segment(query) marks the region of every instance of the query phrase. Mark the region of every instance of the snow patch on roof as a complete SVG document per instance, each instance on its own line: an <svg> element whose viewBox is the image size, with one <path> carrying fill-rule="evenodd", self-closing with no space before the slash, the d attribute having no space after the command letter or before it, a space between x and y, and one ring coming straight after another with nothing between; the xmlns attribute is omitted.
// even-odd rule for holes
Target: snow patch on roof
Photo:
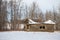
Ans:
<svg viewBox="0 0 60 40"><path fill-rule="evenodd" d="M43 23L48 24L57 24L51 20L47 20L49 21L46 21Z"/></svg>
<svg viewBox="0 0 60 40"><path fill-rule="evenodd" d="M33 20L29 19L28 18L29 22L27 23L32 24L38 24L38 22L34 22Z"/></svg>

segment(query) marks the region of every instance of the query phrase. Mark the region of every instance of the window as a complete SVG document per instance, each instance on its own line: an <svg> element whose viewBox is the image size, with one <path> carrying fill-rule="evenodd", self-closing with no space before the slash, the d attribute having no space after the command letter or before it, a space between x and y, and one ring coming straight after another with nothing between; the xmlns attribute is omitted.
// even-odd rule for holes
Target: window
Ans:
<svg viewBox="0 0 60 40"><path fill-rule="evenodd" d="M40 29L45 29L45 26L40 26Z"/></svg>
<svg viewBox="0 0 60 40"><path fill-rule="evenodd" d="M43 26L43 29L45 29L45 26Z"/></svg>
<svg viewBox="0 0 60 40"><path fill-rule="evenodd" d="M42 29L42 26L40 26L40 29Z"/></svg>

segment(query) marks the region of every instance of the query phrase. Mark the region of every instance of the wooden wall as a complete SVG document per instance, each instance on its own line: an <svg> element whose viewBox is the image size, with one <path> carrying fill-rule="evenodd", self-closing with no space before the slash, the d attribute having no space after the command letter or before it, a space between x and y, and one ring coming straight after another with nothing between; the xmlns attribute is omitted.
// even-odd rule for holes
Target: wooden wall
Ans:
<svg viewBox="0 0 60 40"><path fill-rule="evenodd" d="M25 31L44 31L45 33L45 31L49 32L53 32L54 30L54 25L52 24L29 24L25 26Z"/></svg>

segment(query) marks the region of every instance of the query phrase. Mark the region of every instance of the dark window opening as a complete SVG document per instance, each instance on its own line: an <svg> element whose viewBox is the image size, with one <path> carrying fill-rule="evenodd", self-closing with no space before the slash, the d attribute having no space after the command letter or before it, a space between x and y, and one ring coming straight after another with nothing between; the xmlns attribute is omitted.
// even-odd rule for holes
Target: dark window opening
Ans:
<svg viewBox="0 0 60 40"><path fill-rule="evenodd" d="M45 26L40 26L40 29L45 29Z"/></svg>
<svg viewBox="0 0 60 40"><path fill-rule="evenodd" d="M45 29L45 26L43 26L43 29Z"/></svg>
<svg viewBox="0 0 60 40"><path fill-rule="evenodd" d="M42 29L42 26L40 26L40 29Z"/></svg>

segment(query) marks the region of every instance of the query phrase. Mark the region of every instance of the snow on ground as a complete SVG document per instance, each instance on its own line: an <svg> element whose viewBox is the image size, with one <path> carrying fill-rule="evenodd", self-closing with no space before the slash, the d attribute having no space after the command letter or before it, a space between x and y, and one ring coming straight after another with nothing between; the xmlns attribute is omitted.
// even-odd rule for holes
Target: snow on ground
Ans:
<svg viewBox="0 0 60 40"><path fill-rule="evenodd" d="M27 32L17 31L14 31L10 32L0 32L0 40L60 40L60 32L50 32L52 33L48 32Z"/></svg>

